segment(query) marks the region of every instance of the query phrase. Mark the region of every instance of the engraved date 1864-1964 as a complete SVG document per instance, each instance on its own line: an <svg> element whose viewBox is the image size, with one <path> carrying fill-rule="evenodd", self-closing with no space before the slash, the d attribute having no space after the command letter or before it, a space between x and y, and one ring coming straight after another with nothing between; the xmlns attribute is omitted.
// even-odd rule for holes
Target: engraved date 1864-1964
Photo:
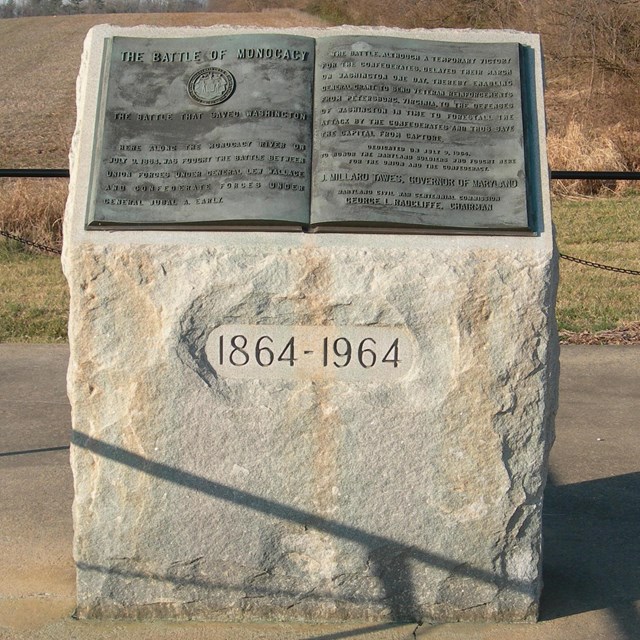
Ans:
<svg viewBox="0 0 640 640"><path fill-rule="evenodd" d="M400 327L248 325L227 325L216 328L210 335L205 349L210 364L220 376L230 378L266 378L309 379L328 378L332 379L395 380L406 376L411 368L414 346L411 334Z"/></svg>

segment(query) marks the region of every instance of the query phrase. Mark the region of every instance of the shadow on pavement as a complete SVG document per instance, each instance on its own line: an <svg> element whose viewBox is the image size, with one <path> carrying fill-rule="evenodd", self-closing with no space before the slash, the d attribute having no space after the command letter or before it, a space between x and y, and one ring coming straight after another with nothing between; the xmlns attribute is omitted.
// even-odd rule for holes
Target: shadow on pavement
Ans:
<svg viewBox="0 0 640 640"><path fill-rule="evenodd" d="M5 457L21 455L48 452L59 451L63 450L67 450L71 447L68 445L61 445L63 446L43 447L45 448L29 449L16 451L0 452L0 457Z"/></svg>
<svg viewBox="0 0 640 640"><path fill-rule="evenodd" d="M541 606L542 620L551 620L593 610L609 609L621 633L630 640L640 638L640 616L633 603L640 598L640 472L561 486L555 485L551 476L544 495L544 587Z"/></svg>

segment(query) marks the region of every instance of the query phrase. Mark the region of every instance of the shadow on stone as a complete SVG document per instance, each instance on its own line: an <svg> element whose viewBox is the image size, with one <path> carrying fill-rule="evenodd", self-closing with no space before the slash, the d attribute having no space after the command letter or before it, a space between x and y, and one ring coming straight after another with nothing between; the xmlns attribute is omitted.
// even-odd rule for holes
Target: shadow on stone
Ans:
<svg viewBox="0 0 640 640"><path fill-rule="evenodd" d="M545 493L543 526L545 543L543 558L544 587L541 605L541 619L550 620L594 610L610 609L622 634L630 640L636 638L640 624L640 617L633 603L640 598L640 472L557 487L550 476Z"/></svg>
<svg viewBox="0 0 640 640"><path fill-rule="evenodd" d="M378 535L369 533L356 527L318 516L313 513L234 488L146 458L74 430L71 441L73 445L155 477L207 495L216 499L234 503L253 510L347 540L355 542L365 547L388 596L390 616L394 622L421 623L417 616L418 607L409 579L409 560L442 569L453 575L490 584L499 584L501 588L517 594L530 595L530 584L510 580L482 569L460 564L452 559ZM148 575L136 572L121 571L116 567L105 567L78 562L78 568L103 573L124 573L130 578L146 578L182 584L185 579L167 575ZM242 585L205 585L210 587L221 586L242 589Z"/></svg>

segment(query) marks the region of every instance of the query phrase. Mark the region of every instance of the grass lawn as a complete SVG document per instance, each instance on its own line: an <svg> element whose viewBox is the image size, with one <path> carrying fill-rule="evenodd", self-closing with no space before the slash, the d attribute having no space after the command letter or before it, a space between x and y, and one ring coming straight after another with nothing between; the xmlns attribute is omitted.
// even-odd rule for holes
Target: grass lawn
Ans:
<svg viewBox="0 0 640 640"><path fill-rule="evenodd" d="M38 253L21 247L18 243L2 238L0 245L0 342L65 342L67 337L68 293L67 285L61 270L59 256Z"/></svg>
<svg viewBox="0 0 640 640"><path fill-rule="evenodd" d="M563 200L554 202L553 215L557 233L557 244L561 253L596 262L623 268L640 271L640 194L631 194L623 197L597 198L586 200ZM609 329L640 320L640 276L614 273L577 264L560 259L560 282L557 304L557 315L560 329L576 332L587 331L591 333Z"/></svg>
<svg viewBox="0 0 640 640"><path fill-rule="evenodd" d="M68 292L61 270L59 257L26 250L16 243L2 238L0 242L0 342L57 342L66 340ZM640 271L640 193L626 196L585 200L559 200L553 204L559 252L592 261ZM575 332L595 332L614 328L640 320L640 276L619 274L579 265L565 260L560 260L560 283L557 306L559 329Z"/></svg>

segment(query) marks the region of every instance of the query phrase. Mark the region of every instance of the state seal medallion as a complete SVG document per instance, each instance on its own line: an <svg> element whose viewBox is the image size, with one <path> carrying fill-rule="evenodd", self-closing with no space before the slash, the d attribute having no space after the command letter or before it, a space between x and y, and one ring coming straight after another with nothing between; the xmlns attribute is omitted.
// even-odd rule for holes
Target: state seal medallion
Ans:
<svg viewBox="0 0 640 640"><path fill-rule="evenodd" d="M199 104L209 106L220 104L230 98L234 91L236 84L234 76L228 71L219 68L211 67L200 70L194 73L189 80L188 85L188 92L190 97Z"/></svg>

